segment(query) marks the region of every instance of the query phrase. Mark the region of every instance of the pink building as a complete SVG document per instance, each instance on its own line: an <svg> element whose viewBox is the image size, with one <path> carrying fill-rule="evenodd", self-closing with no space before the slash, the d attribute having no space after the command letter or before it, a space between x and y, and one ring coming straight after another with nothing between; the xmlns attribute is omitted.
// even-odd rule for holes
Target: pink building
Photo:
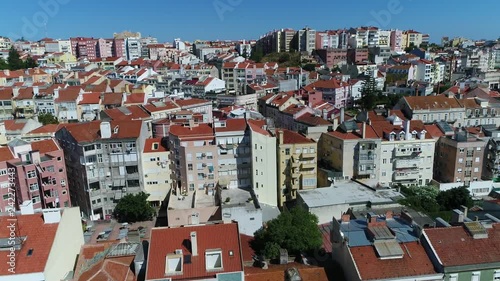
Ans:
<svg viewBox="0 0 500 281"><path fill-rule="evenodd" d="M113 39L112 51L113 57L120 57L126 59L125 40L123 39Z"/></svg>
<svg viewBox="0 0 500 281"><path fill-rule="evenodd" d="M97 51L98 47L98 40L93 38L77 37L75 38L70 38L71 45L72 49L72 53L78 58L86 58L90 60L95 59L98 57Z"/></svg>
<svg viewBox="0 0 500 281"><path fill-rule="evenodd" d="M15 203L15 208L19 210L18 206L23 202L28 200L32 201L34 209L43 208L71 207L70 198L67 187L67 177L64 159L64 153L57 143L52 139L48 139L29 143L21 140L17 140L10 142L8 147L2 147L0 150L0 180L3 188L0 189L3 199L0 203L0 208L5 211L10 207L8 203ZM9 183L12 183L11 187L15 188L15 198L9 192Z"/></svg>
<svg viewBox="0 0 500 281"><path fill-rule="evenodd" d="M355 64L356 63L364 62L368 61L369 57L369 53L368 49L364 48L358 48L354 49L348 49L347 54L347 62Z"/></svg>
<svg viewBox="0 0 500 281"><path fill-rule="evenodd" d="M325 49L320 49L316 50L317 53L320 57L326 64L328 68L333 68L340 65L347 64L347 50L345 49L329 48Z"/></svg>
<svg viewBox="0 0 500 281"><path fill-rule="evenodd" d="M400 30L393 30L391 31L390 40L390 45L391 51L400 52L404 51L403 50L403 40L402 31Z"/></svg>

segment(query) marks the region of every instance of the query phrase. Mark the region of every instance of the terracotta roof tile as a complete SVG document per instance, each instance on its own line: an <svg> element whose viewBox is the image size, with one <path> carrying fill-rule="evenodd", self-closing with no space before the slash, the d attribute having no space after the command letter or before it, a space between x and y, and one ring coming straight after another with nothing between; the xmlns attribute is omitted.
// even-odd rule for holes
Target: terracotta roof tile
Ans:
<svg viewBox="0 0 500 281"><path fill-rule="evenodd" d="M55 101L56 103L67 102L76 101L82 88L78 86L70 86L62 90L61 88L59 91L59 96Z"/></svg>
<svg viewBox="0 0 500 281"><path fill-rule="evenodd" d="M27 88L23 88L19 89L19 92L17 97L13 98L15 100L29 100L33 99L34 94L33 92L33 88L29 87Z"/></svg>
<svg viewBox="0 0 500 281"><path fill-rule="evenodd" d="M130 106L117 108L109 109L104 110L103 113L113 120L119 120L117 121L128 120L138 120L147 119L151 117L149 113L140 106L138 105L132 105Z"/></svg>
<svg viewBox="0 0 500 281"><path fill-rule="evenodd" d="M105 105L122 105L123 98L123 94L121 93L104 93L103 96L102 104Z"/></svg>
<svg viewBox="0 0 500 281"><path fill-rule="evenodd" d="M303 281L329 281L324 268L315 266L311 266L298 263L294 262L295 263L289 263L285 265L280 265L270 264L267 269L263 269L256 267L245 267L245 281L285 281L285 272L287 269L294 268L298 270L301 277Z"/></svg>
<svg viewBox="0 0 500 281"><path fill-rule="evenodd" d="M225 122L225 127L216 127L215 130L216 134L218 132L225 132L244 131L246 128L247 124L245 119L229 119L221 122Z"/></svg>
<svg viewBox="0 0 500 281"><path fill-rule="evenodd" d="M89 93L84 93L82 96L82 100L78 103L81 104L99 104L100 102L101 94L98 92L93 92Z"/></svg>
<svg viewBox="0 0 500 281"><path fill-rule="evenodd" d="M211 125L202 123L202 124L195 125L194 127L190 128L189 126L179 125L172 125L169 130L169 134L175 136L176 136L182 139L195 138L205 137L206 138L212 138L214 137L214 133L213 129Z"/></svg>
<svg viewBox="0 0 500 281"><path fill-rule="evenodd" d="M362 124L358 122L357 127L358 125L358 130L354 132L348 132L348 133L341 131L339 127L336 131L326 133L337 138L345 140L362 139L361 130L362 132ZM380 138L375 131L372 126L368 125L366 125L366 134L365 139L378 139Z"/></svg>
<svg viewBox="0 0 500 281"><path fill-rule="evenodd" d="M443 94L438 96L418 96L404 97L404 98L412 110L440 110L448 108L462 108L461 104L459 103L457 99L453 98L449 98Z"/></svg>
<svg viewBox="0 0 500 281"><path fill-rule="evenodd" d="M403 247L409 254L404 254L403 258L399 259L381 259L377 256L375 248L372 246L368 246L350 247L351 254L362 280L394 279L412 276L419 276L436 274L434 267L425 250L422 245L416 242L412 242L408 243L404 243L405 247Z"/></svg>
<svg viewBox="0 0 500 281"><path fill-rule="evenodd" d="M57 229L59 225L58 223L49 224L45 224L43 218L42 214L37 213L32 215L22 215L17 217L18 226L17 224L18 236L26 236L27 238L23 245L22 249L16 253L16 266L15 271L17 275L23 274L44 272L45 268L55 237ZM11 223L8 216L0 216L0 237L5 238L9 237L10 234L8 226ZM5 265L0 267L0 276L4 276L9 275L7 263L9 259L8 255L1 254L0 257L0 263ZM27 255L29 249L33 249L32 256Z"/></svg>
<svg viewBox="0 0 500 281"><path fill-rule="evenodd" d="M0 147L0 162L2 162L14 159L15 157L13 153L8 146L4 146Z"/></svg>
<svg viewBox="0 0 500 281"><path fill-rule="evenodd" d="M43 140L31 142L31 146L34 151L36 151L36 150L40 152L40 154L43 154L51 152L60 150L60 148L54 139L46 139L48 140Z"/></svg>
<svg viewBox="0 0 500 281"><path fill-rule="evenodd" d="M176 249L182 249L185 254L191 253L185 246L184 240L189 239L191 231L196 231L197 235L198 256L191 256L191 264L183 264L183 274L168 276L174 280L185 279L189 280L213 278L218 273L243 271L238 226L235 222L226 224L219 224L196 226L188 226L173 228L155 228L151 230L150 247L148 258L148 263L146 271L146 280L165 278L165 262L167 254L174 254ZM211 249L220 249L222 253L223 270L215 272L207 272L205 262L205 252ZM214 239L214 237L220 236L223 232L225 239ZM229 256L229 251L233 251L233 256Z"/></svg>
<svg viewBox="0 0 500 281"><path fill-rule="evenodd" d="M166 148L163 144L162 146L162 138L149 138L145 140L145 142L143 152L146 153L160 152L164 152L168 151L167 146Z"/></svg>
<svg viewBox="0 0 500 281"><path fill-rule="evenodd" d="M290 130L282 129L277 129L276 132L277 137L281 131L282 133L283 131L283 144L298 144L315 143L313 140L306 137L296 132Z"/></svg>
<svg viewBox="0 0 500 281"><path fill-rule="evenodd" d="M296 119L296 121L312 126L324 126L331 125L331 123L321 117L311 114L303 114Z"/></svg>
<svg viewBox="0 0 500 281"><path fill-rule="evenodd" d="M268 136L272 136L271 135L268 131L263 128L266 124L266 121L264 120L257 120L251 119L247 121L247 122L251 130L262 135Z"/></svg>
<svg viewBox="0 0 500 281"><path fill-rule="evenodd" d="M13 92L12 88L8 87L9 88L4 88L0 89L0 100L11 100L13 96Z"/></svg>
<svg viewBox="0 0 500 281"><path fill-rule="evenodd" d="M185 99L175 100L174 103L178 105L182 108L189 107L196 105L200 105L200 106L207 103L212 103L208 100L194 98L190 98L192 99Z"/></svg>
<svg viewBox="0 0 500 281"><path fill-rule="evenodd" d="M11 120L7 120L3 121L5 126L6 131L18 131L23 129L26 125L28 121L28 119L15 119Z"/></svg>
<svg viewBox="0 0 500 281"><path fill-rule="evenodd" d="M132 94L128 94L126 99L125 104L143 104L145 99L145 93L134 93Z"/></svg>
<svg viewBox="0 0 500 281"><path fill-rule="evenodd" d="M69 132L77 142L82 143L92 142L101 139L100 134L100 125L101 121L90 121L92 122L78 123L66 124L62 124ZM112 132L111 139L135 139L139 137L141 132L142 125L142 121L138 120L134 120L118 121L113 120L111 123L111 128ZM118 126L118 133L113 133L113 131L116 126Z"/></svg>
<svg viewBox="0 0 500 281"><path fill-rule="evenodd" d="M492 228L486 229L488 233L488 238L478 239L474 239L463 226L440 228L425 229L424 234L426 238L430 242L441 262L445 266L459 266L496 263L500 262L500 224L496 223Z"/></svg>

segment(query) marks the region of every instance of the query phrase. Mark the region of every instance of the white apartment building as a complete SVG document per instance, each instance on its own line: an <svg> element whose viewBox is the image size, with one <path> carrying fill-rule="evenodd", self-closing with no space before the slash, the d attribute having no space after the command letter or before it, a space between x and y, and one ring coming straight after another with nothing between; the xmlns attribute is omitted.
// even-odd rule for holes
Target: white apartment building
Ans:
<svg viewBox="0 0 500 281"><path fill-rule="evenodd" d="M277 177L277 139L269 132L265 121L261 120L248 120L248 129L251 141L251 159L264 159L266 160L258 163L253 161L251 166L252 182L253 189L258 199L259 203L277 207L278 202Z"/></svg>
<svg viewBox="0 0 500 281"><path fill-rule="evenodd" d="M380 161L379 165L380 169L379 184L382 186L393 186L397 184L410 185L416 185L420 186L429 184L433 176L433 169L435 145L435 139L428 135L422 122L418 121L403 120L396 116L392 116L386 121L375 122L371 125L377 130L383 132L383 136L380 151Z"/></svg>
<svg viewBox="0 0 500 281"><path fill-rule="evenodd" d="M160 206L162 202L166 199L167 195L170 191L172 186L172 176L170 168L170 153L166 147L161 138L150 138L145 140L145 143L143 149L143 154L141 158L142 165L141 166L141 177L145 192L149 194L148 201L154 206Z"/></svg>
<svg viewBox="0 0 500 281"><path fill-rule="evenodd" d="M130 38L126 38L126 43L125 43L127 58L128 61L134 60L141 57L142 53L141 52L141 39L137 37L128 37Z"/></svg>

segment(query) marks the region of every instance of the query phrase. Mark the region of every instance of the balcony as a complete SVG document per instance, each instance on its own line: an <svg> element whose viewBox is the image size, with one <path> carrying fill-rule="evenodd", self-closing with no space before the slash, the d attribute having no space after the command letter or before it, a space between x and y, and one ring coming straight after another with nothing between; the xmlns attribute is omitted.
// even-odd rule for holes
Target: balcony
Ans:
<svg viewBox="0 0 500 281"><path fill-rule="evenodd" d="M300 159L313 159L317 157L315 156L317 156L315 152L311 153L301 153L300 155Z"/></svg>
<svg viewBox="0 0 500 281"><path fill-rule="evenodd" d="M359 155L358 158L358 162L361 164L365 164L374 163L376 158L376 155L374 154L371 154L367 155Z"/></svg>
<svg viewBox="0 0 500 281"><path fill-rule="evenodd" d="M317 167L317 163L314 161L310 161L306 162L301 162L301 170L306 170L315 169Z"/></svg>
<svg viewBox="0 0 500 281"><path fill-rule="evenodd" d="M396 160L395 164L395 168L397 169L414 168L418 168L420 164L420 159L418 158L414 158L416 159L400 159Z"/></svg>
<svg viewBox="0 0 500 281"><path fill-rule="evenodd" d="M419 171L402 171L400 172L396 172L394 175L394 180L397 181L415 181L419 179Z"/></svg>
<svg viewBox="0 0 500 281"><path fill-rule="evenodd" d="M418 157L422 151L421 152L421 147L413 146L405 146L401 147L397 147L395 150L395 156L398 157Z"/></svg>

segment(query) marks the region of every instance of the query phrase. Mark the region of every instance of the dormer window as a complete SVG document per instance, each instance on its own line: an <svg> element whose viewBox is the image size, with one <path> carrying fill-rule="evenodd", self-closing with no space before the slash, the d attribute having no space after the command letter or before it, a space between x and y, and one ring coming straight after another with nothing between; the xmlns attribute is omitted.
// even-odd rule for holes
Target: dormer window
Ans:
<svg viewBox="0 0 500 281"><path fill-rule="evenodd" d="M182 274L183 270L183 258L182 253L180 254L176 252L175 254L168 254L166 258L166 263L165 274L168 275L173 275Z"/></svg>
<svg viewBox="0 0 500 281"><path fill-rule="evenodd" d="M417 139L417 136L418 132L416 131L412 131L412 137L413 139Z"/></svg>
<svg viewBox="0 0 500 281"><path fill-rule="evenodd" d="M392 131L389 135L389 141L394 141L395 139L395 135L397 135L393 132Z"/></svg>
<svg viewBox="0 0 500 281"><path fill-rule="evenodd" d="M220 250L207 250L205 254L205 258L206 268L207 271L214 271L221 270L223 269L222 256L222 251Z"/></svg>
<svg viewBox="0 0 500 281"><path fill-rule="evenodd" d="M399 140L405 140L405 133L404 132L400 132L399 135Z"/></svg>
<svg viewBox="0 0 500 281"><path fill-rule="evenodd" d="M152 148L152 150L158 150L159 146L159 143L153 143Z"/></svg>

